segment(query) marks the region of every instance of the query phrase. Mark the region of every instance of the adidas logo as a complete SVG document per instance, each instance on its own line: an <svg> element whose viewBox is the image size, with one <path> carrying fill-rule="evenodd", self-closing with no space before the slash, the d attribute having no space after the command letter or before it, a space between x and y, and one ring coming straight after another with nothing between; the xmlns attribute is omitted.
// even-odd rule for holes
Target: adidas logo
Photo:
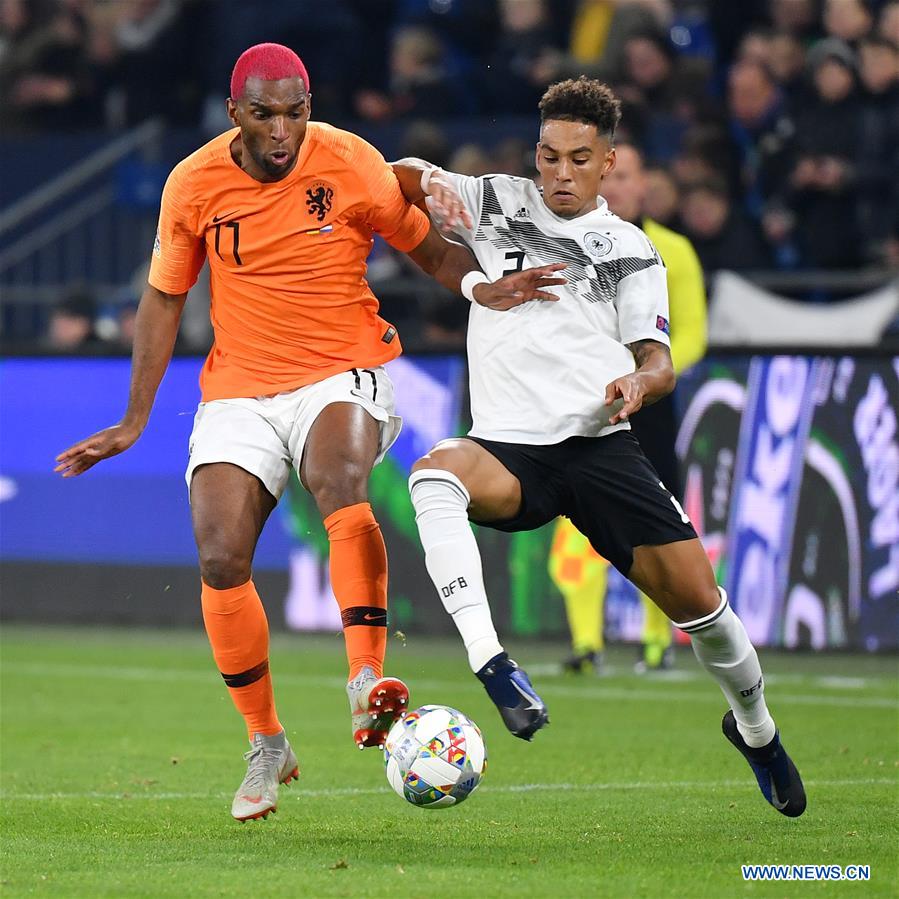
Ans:
<svg viewBox="0 0 899 899"><path fill-rule="evenodd" d="M514 218L517 219L529 219L530 215L528 211L525 207L522 207L515 213Z"/></svg>

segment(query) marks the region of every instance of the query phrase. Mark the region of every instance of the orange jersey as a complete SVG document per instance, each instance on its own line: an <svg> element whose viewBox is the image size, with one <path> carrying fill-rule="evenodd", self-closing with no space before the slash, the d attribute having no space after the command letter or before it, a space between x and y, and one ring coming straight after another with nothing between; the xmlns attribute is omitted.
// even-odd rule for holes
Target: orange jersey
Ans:
<svg viewBox="0 0 899 899"><path fill-rule="evenodd" d="M236 128L220 135L179 163L170 174L163 193L158 232L151 260L149 284L167 294L182 294L193 286L205 258L209 258L211 277L211 317L215 338L199 379L203 401L269 395L290 390L356 367L378 366L402 353L396 331L378 315L378 303L365 278L373 231L405 253L419 245L429 230L428 217L405 201L393 172L379 152L360 137L325 124L309 122L294 168L281 182L260 183L241 169L231 156L231 144L240 132Z"/></svg>

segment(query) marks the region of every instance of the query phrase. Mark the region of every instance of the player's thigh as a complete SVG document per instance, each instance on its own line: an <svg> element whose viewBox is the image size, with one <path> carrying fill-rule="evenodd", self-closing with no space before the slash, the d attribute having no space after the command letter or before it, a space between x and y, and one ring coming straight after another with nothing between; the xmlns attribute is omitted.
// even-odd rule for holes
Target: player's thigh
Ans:
<svg viewBox="0 0 899 899"><path fill-rule="evenodd" d="M288 440L288 447L303 486L312 493L324 518L338 508L367 500L368 479L372 469L384 456L399 434L402 422L395 412L394 391L392 381L383 366L343 372L298 390L294 422Z"/></svg>
<svg viewBox="0 0 899 899"><path fill-rule="evenodd" d="M314 495L324 518L339 508L367 500L367 482L379 452L381 426L364 407L348 402L336 402L328 405L319 413L310 429L303 449L299 471L302 484Z"/></svg>
<svg viewBox="0 0 899 899"><path fill-rule="evenodd" d="M186 476L189 489L194 533L199 552L201 575L210 586L223 588L241 583L248 578L257 541L265 522L286 484L290 469L286 446L267 417L270 408L255 399L234 401L218 401L202 404L198 410L190 440L190 456Z"/></svg>
<svg viewBox="0 0 899 899"><path fill-rule="evenodd" d="M517 477L508 470L499 459L474 441L464 438L452 438L441 442L413 465L413 472L425 469L438 469L451 472L462 482L470 495L469 516L474 520L482 522L498 521L515 518L522 504L521 484Z"/></svg>
<svg viewBox="0 0 899 899"><path fill-rule="evenodd" d="M223 461L199 465L193 472L190 488L190 500L193 528L198 550L203 578L211 586L223 589L245 582L249 577L256 545L263 527L277 501L256 475L234 464Z"/></svg>
<svg viewBox="0 0 899 899"><path fill-rule="evenodd" d="M685 623L705 616L715 611L720 603L720 597L714 572L699 538L694 538L658 545L644 545L636 547L633 552L633 563L628 576L674 623Z"/></svg>

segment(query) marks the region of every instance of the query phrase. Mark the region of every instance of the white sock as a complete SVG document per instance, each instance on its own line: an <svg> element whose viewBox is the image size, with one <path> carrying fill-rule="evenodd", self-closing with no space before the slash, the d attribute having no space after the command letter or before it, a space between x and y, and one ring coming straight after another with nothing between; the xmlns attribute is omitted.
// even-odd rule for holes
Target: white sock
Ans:
<svg viewBox="0 0 899 899"><path fill-rule="evenodd" d="M739 732L749 747L756 748L767 745L774 737L776 728L765 702L763 676L758 658L742 623L730 607L725 591L720 586L721 604L713 613L700 619L675 626L689 634L695 654L700 663L717 681L733 711Z"/></svg>
<svg viewBox="0 0 899 899"><path fill-rule="evenodd" d="M494 627L484 584L480 553L466 513L471 498L462 483L452 472L436 469L424 469L413 473L409 480L409 487L428 572L465 645L472 671L477 672L492 658L503 651Z"/></svg>

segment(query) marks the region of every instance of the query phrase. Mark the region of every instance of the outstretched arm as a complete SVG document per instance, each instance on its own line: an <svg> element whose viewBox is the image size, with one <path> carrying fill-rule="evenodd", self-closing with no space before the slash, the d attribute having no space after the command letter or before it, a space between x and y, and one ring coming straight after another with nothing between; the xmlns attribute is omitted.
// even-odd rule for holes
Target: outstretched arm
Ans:
<svg viewBox="0 0 899 899"><path fill-rule="evenodd" d="M491 309L504 311L531 300L556 301L559 297L541 288L565 284L566 279L552 276L566 267L563 263L528 269L505 276L491 283L468 248L455 242L444 239L433 225L422 242L408 254L421 268L450 290ZM422 206L425 197L431 197L430 209L439 220L443 231L452 231L459 223L469 230L472 226L472 218L455 186L444 171L423 160L410 157L390 164L406 203Z"/></svg>
<svg viewBox="0 0 899 899"><path fill-rule="evenodd" d="M620 397L623 401L623 405L609 420L610 425L626 420L644 405L652 404L673 391L676 381L669 350L667 346L655 340L647 339L627 345L634 356L637 367L636 372L620 377L606 386L605 405L610 406Z"/></svg>
<svg viewBox="0 0 899 899"><path fill-rule="evenodd" d="M557 301L558 297L542 288L566 283L566 279L553 275L566 267L565 262L519 271L492 282L482 273L476 259L469 249L442 237L432 225L424 240L408 254L417 265L448 289L484 306L499 311L504 311L531 300Z"/></svg>
<svg viewBox="0 0 899 899"><path fill-rule="evenodd" d="M169 296L148 284L141 298L136 317L129 400L125 414L119 423L101 431L67 449L55 458L58 464L54 470L66 478L80 475L100 461L123 452L135 443L146 426L159 384L171 358L187 293Z"/></svg>

